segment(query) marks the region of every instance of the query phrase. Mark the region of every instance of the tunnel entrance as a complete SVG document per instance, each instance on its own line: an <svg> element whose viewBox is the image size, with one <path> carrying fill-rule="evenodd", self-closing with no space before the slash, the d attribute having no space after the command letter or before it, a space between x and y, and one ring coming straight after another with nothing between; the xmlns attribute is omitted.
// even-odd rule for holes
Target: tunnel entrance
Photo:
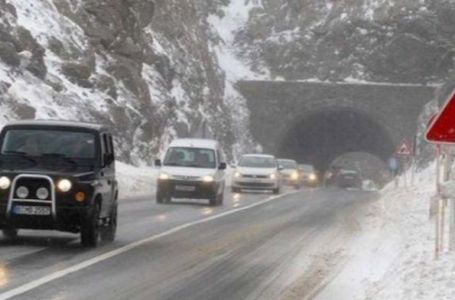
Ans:
<svg viewBox="0 0 455 300"><path fill-rule="evenodd" d="M368 153L377 157L383 161L387 161L394 151L394 144L386 129L364 113L347 109L341 108L336 109L332 109L314 113L304 118L293 125L284 137L280 146L278 155L281 157L291 158L303 163L313 164L318 170L323 172L327 170L331 163L341 156L347 153L357 152Z"/></svg>

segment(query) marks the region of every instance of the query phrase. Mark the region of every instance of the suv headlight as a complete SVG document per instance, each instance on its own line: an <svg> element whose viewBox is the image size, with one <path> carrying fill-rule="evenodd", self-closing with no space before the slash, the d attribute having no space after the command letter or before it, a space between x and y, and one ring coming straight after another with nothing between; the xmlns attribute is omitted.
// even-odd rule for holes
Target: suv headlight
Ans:
<svg viewBox="0 0 455 300"><path fill-rule="evenodd" d="M70 180L66 179L62 179L57 183L57 187L61 192L65 192L65 193L71 190L72 186L72 184Z"/></svg>
<svg viewBox="0 0 455 300"><path fill-rule="evenodd" d="M204 176L203 178L202 176L202 181L206 183L210 183L214 182L214 177L212 176Z"/></svg>
<svg viewBox="0 0 455 300"><path fill-rule="evenodd" d="M4 190L9 189L11 185L11 181L8 177L4 176L3 176L1 177L0 178L0 189Z"/></svg>
<svg viewBox="0 0 455 300"><path fill-rule="evenodd" d="M49 193L48 189L47 189L43 187L42 187L37 190L36 195L39 198L37 199L43 200L47 199L49 197Z"/></svg>
<svg viewBox="0 0 455 300"><path fill-rule="evenodd" d="M235 178L240 178L241 177L241 173L239 172L235 172L234 175Z"/></svg>
<svg viewBox="0 0 455 300"><path fill-rule="evenodd" d="M274 174L270 174L269 178L270 176L270 180L271 178L272 180L276 179L277 175L276 177L276 174L272 173Z"/></svg>
<svg viewBox="0 0 455 300"><path fill-rule="evenodd" d="M160 179L158 180L169 180L170 178L170 176L168 174L164 173L160 173L158 178Z"/></svg>

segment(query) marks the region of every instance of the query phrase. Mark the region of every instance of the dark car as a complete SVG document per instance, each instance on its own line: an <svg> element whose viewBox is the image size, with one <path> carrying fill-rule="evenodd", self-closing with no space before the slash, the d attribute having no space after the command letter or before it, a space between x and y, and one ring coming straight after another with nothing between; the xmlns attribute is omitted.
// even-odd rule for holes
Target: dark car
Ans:
<svg viewBox="0 0 455 300"><path fill-rule="evenodd" d="M81 234L81 245L93 247L97 245L100 238L104 241L114 241L117 224L117 205L118 187L115 175L115 160L112 136L107 128L100 125L83 123L56 121L21 121L6 125L0 133L0 228L6 238L16 238L19 229L54 230Z"/></svg>
<svg viewBox="0 0 455 300"><path fill-rule="evenodd" d="M362 186L362 178L358 171L352 170L344 170L344 169L339 171L336 177L336 182L338 187L343 188L361 188Z"/></svg>

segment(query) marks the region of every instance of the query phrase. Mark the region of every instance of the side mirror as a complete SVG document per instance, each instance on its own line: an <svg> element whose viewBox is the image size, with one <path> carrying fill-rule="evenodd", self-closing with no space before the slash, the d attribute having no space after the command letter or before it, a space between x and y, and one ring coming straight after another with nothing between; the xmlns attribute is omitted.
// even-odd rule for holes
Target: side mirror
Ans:
<svg viewBox="0 0 455 300"><path fill-rule="evenodd" d="M283 171L284 169L285 168L281 165L279 165L278 168L279 171Z"/></svg>
<svg viewBox="0 0 455 300"><path fill-rule="evenodd" d="M104 159L104 165L106 166L110 166L115 160L115 158L113 154L109 153L105 153L104 156L103 161Z"/></svg>
<svg viewBox="0 0 455 300"><path fill-rule="evenodd" d="M155 166L157 167L161 167L162 165L162 163L160 159L156 159L155 162Z"/></svg>
<svg viewBox="0 0 455 300"><path fill-rule="evenodd" d="M230 164L231 169L232 168L236 168L236 164L233 162L231 163Z"/></svg>
<svg viewBox="0 0 455 300"><path fill-rule="evenodd" d="M226 170L227 168L227 164L225 163L220 163L219 168L219 170Z"/></svg>

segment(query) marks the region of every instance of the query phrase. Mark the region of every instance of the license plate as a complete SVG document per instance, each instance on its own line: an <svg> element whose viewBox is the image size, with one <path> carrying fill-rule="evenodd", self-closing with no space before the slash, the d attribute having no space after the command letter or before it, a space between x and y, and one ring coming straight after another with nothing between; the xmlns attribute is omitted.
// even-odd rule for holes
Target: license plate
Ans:
<svg viewBox="0 0 455 300"><path fill-rule="evenodd" d="M14 213L17 215L32 215L43 216L47 216L51 214L51 210L50 207L29 206L28 206L15 206L14 209Z"/></svg>
<svg viewBox="0 0 455 300"><path fill-rule="evenodd" d="M191 192L196 190L196 187L194 186L188 186L176 185L175 188L176 191L184 191Z"/></svg>

